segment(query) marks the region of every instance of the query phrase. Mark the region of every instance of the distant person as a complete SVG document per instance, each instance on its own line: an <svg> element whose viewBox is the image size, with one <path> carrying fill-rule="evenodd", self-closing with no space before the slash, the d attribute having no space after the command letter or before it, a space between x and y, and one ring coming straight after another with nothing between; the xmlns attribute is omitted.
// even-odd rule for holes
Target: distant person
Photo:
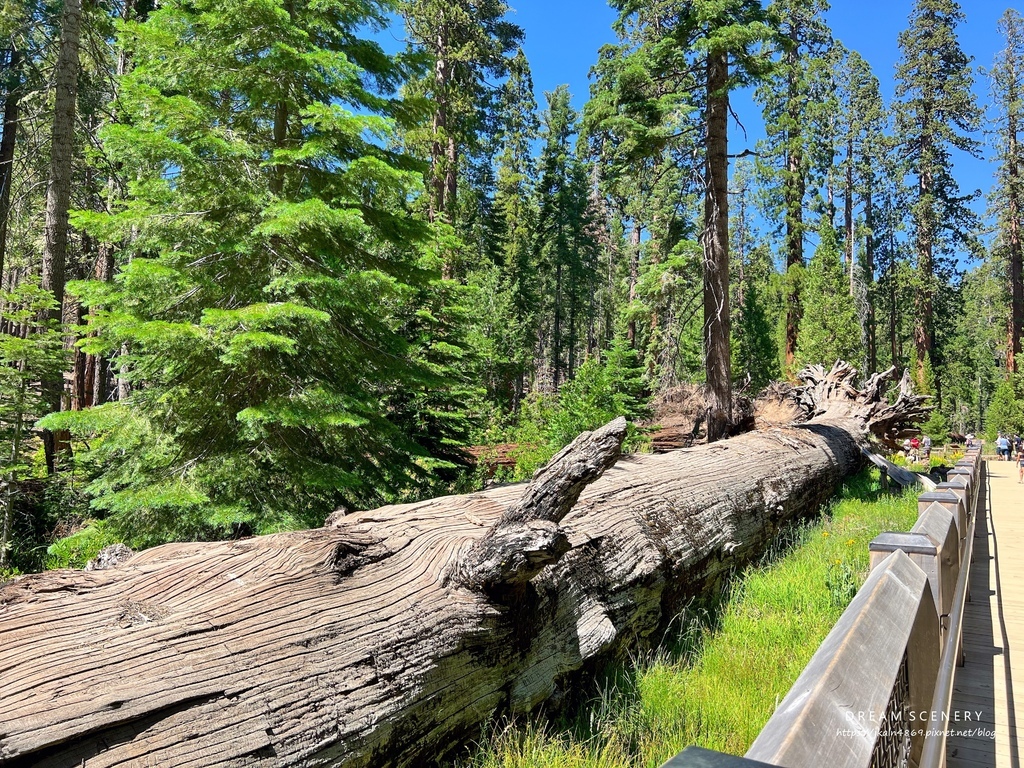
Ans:
<svg viewBox="0 0 1024 768"><path fill-rule="evenodd" d="M1016 455L1016 460L1018 471L1019 483L1024 483L1024 450L1020 450Z"/></svg>
<svg viewBox="0 0 1024 768"><path fill-rule="evenodd" d="M1009 460L1010 456L1010 443L1007 437L1000 432L998 435L996 443L997 452L1000 457L1000 460Z"/></svg>
<svg viewBox="0 0 1024 768"><path fill-rule="evenodd" d="M966 444L965 442L965 447L969 449L975 446L974 445L975 435L972 433L968 433L965 438Z"/></svg>
<svg viewBox="0 0 1024 768"><path fill-rule="evenodd" d="M902 452L905 458L910 459L911 451L911 442L909 438L907 438L903 441L902 448Z"/></svg>
<svg viewBox="0 0 1024 768"><path fill-rule="evenodd" d="M920 455L919 453L921 444L918 436L913 436L910 441L910 461L913 463L917 463L920 459Z"/></svg>
<svg viewBox="0 0 1024 768"><path fill-rule="evenodd" d="M922 456L925 461L929 461L932 445L932 441L929 435L924 435L921 442Z"/></svg>

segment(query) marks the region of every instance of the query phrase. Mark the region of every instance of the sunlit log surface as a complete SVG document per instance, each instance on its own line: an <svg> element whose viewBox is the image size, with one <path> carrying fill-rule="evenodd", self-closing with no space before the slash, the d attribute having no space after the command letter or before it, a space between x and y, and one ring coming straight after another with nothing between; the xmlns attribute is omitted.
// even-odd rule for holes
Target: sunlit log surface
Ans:
<svg viewBox="0 0 1024 768"><path fill-rule="evenodd" d="M721 442L658 455L627 456L613 463L625 428L620 420L581 438L530 483L345 515L328 528L221 543L173 544L150 549L109 570L51 572L22 578L0 589L0 765L17 766L415 766L454 751L497 711L531 711L600 663L624 654L665 626L685 602L736 565L761 552L783 522L818 508L863 461L861 448L868 429L884 430L921 413L920 397L888 407L875 380L855 391L850 368L811 371L802 402L814 418L806 423L747 434Z"/></svg>

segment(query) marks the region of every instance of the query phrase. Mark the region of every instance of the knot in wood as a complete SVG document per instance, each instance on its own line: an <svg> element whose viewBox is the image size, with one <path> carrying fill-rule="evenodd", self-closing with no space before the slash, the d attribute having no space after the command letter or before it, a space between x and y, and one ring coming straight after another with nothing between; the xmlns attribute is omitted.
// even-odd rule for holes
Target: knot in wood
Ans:
<svg viewBox="0 0 1024 768"><path fill-rule="evenodd" d="M557 562L571 547L569 540L557 524L549 521L537 520L520 523L494 530L475 547L472 559L477 564L468 575L467 585L480 589L491 590L500 586L506 587L524 584L532 579L546 566Z"/></svg>

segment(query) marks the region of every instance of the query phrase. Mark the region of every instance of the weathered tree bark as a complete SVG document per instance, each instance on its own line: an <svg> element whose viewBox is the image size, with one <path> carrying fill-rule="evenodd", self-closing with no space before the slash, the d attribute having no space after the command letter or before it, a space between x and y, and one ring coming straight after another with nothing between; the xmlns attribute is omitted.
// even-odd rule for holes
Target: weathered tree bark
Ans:
<svg viewBox="0 0 1024 768"><path fill-rule="evenodd" d="M706 68L707 86L707 132L705 152L705 184L703 250L703 335L706 377L708 393L707 438L709 443L725 437L732 420L732 400L730 335L728 204L728 150L727 133L729 106L728 85L729 56L726 50L708 52Z"/></svg>
<svg viewBox="0 0 1024 768"><path fill-rule="evenodd" d="M783 192L785 204L785 246L787 271L791 272L786 291L786 318L784 360L787 376L791 375L795 361L798 338L798 328L802 313L799 286L792 274L793 268L804 264L803 249L803 204L806 184L803 167L803 152L804 142L802 134L804 99L799 92L796 70L799 45L797 26L793 25L790 31L790 43L786 53L786 61L788 69L787 88L787 108L789 124L785 132L786 148L786 172L783 178Z"/></svg>
<svg viewBox="0 0 1024 768"><path fill-rule="evenodd" d="M479 725L500 711L526 712L550 701L580 673L627 652L670 622L687 599L761 551L786 520L815 510L861 462L866 428L892 429L903 414L880 398L882 377L873 378L862 393L851 388L852 369L811 370L799 400L817 416L809 422L661 455L630 456L612 464L625 431L621 420L579 438L528 484L345 515L322 529L220 543L170 544L140 553L112 569L30 575L0 588L0 760L4 766L415 766L449 752L479 733Z"/></svg>
<svg viewBox="0 0 1024 768"><path fill-rule="evenodd" d="M7 53L6 67L7 71L5 87L6 95L4 101L2 124L2 138L0 138L0 275L3 274L6 261L7 241L10 212L10 197L13 180L13 171L22 84L21 80L22 54L16 47L12 47Z"/></svg>

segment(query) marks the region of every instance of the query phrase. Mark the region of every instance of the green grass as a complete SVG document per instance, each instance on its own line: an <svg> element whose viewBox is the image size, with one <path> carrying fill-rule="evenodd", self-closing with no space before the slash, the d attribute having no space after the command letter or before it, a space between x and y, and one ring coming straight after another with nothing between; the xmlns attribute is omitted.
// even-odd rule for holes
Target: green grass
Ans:
<svg viewBox="0 0 1024 768"><path fill-rule="evenodd" d="M729 593L712 604L690 607L675 625L675 635L659 649L611 672L593 701L571 720L553 723L537 719L493 728L475 754L457 764L462 768L655 768L690 743L737 755L745 752L863 582L869 567L868 542L883 530L909 530L917 517L916 490L897 497L880 494L876 471L853 477L819 519L791 528L762 560L732 579Z"/></svg>
<svg viewBox="0 0 1024 768"><path fill-rule="evenodd" d="M912 463L903 455L896 453L889 457L890 461L899 466L905 467L913 472L928 474L934 467L951 467L955 465L956 461L964 456L964 451L953 451L947 454L937 451L933 451L929 458L929 462L918 462Z"/></svg>

